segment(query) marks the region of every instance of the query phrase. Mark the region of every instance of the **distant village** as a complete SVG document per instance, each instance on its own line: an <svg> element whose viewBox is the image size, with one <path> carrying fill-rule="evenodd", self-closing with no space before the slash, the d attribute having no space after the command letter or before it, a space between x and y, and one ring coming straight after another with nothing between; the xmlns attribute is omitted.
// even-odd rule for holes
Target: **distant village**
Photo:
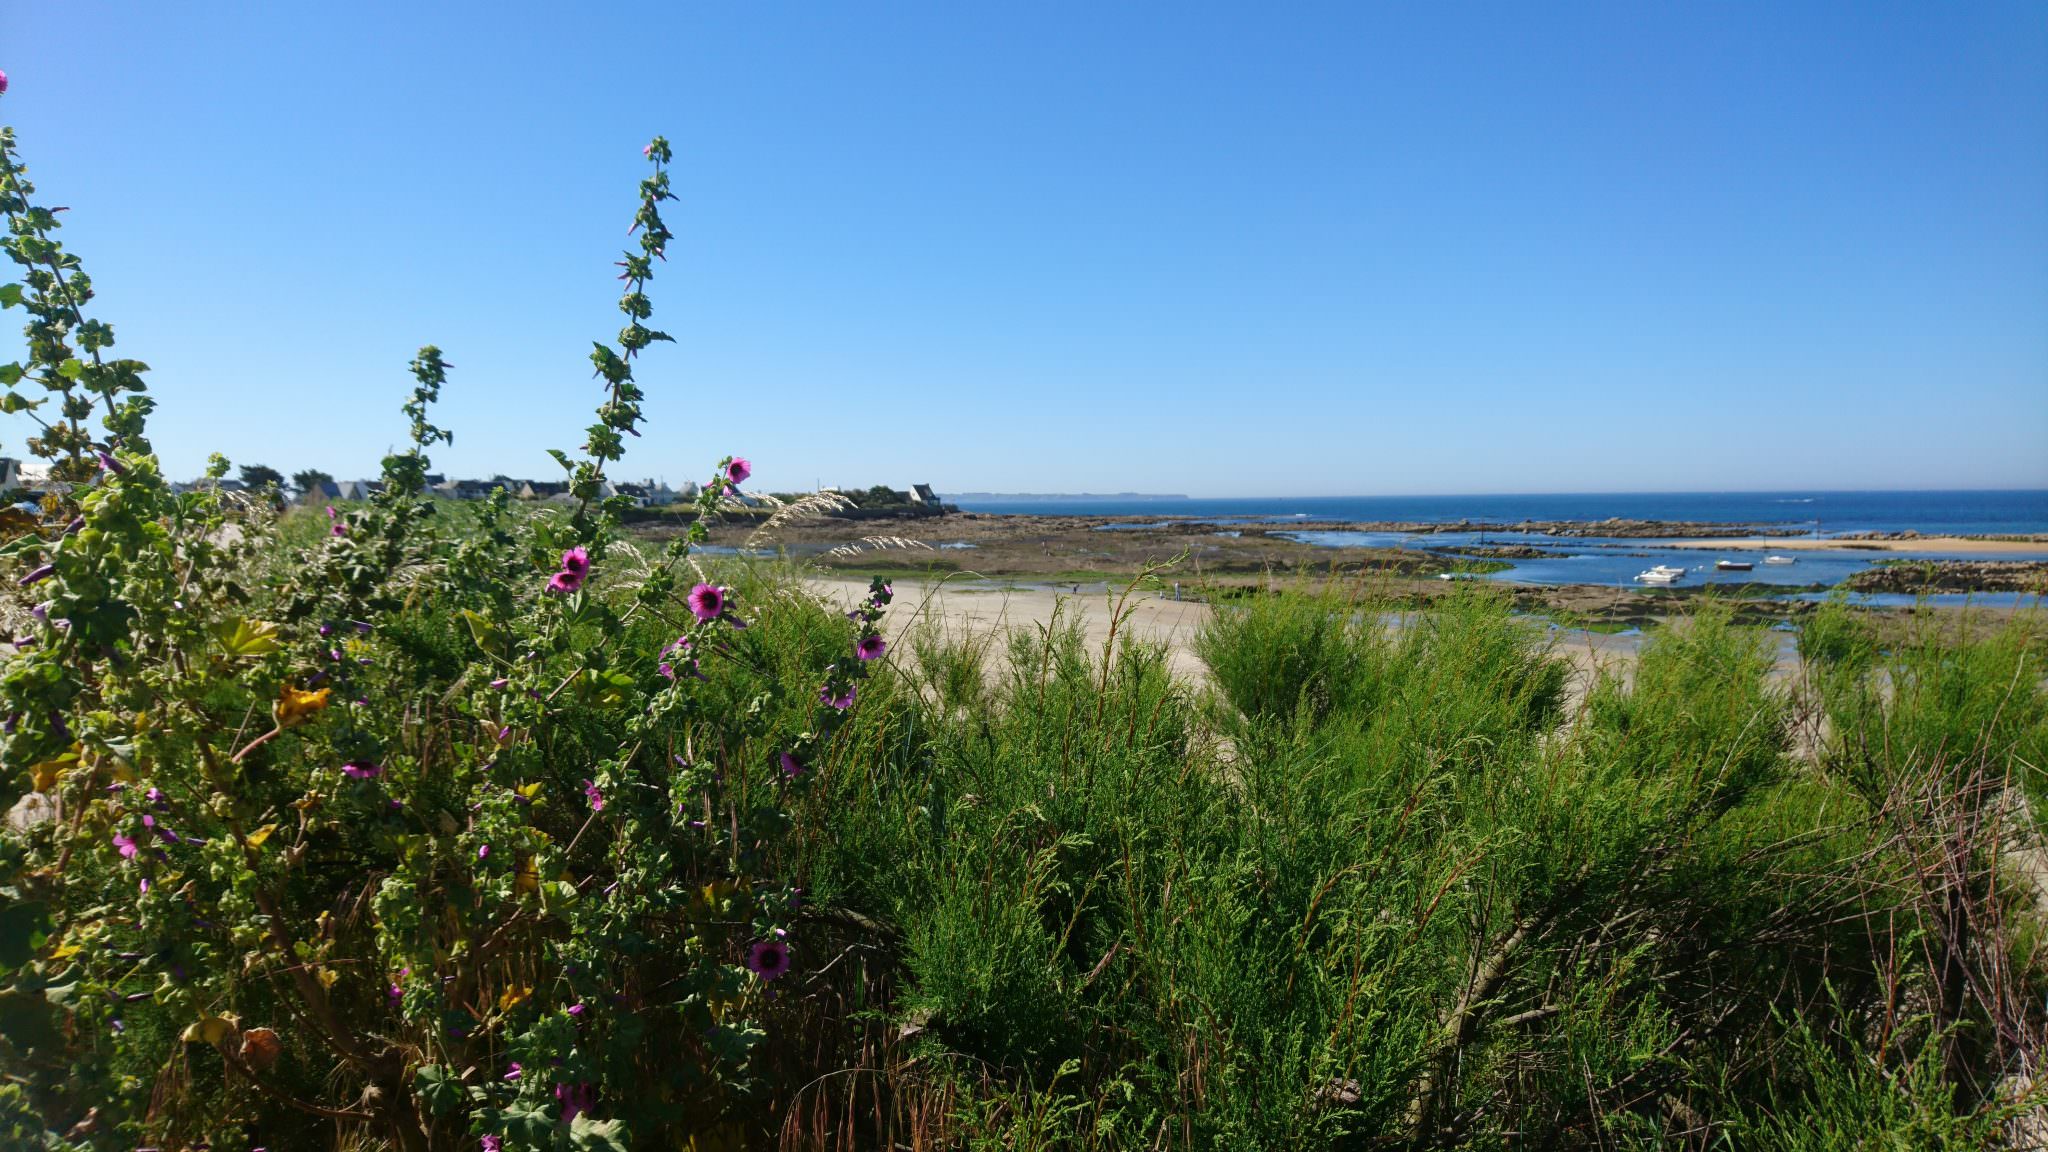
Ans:
<svg viewBox="0 0 2048 1152"><path fill-rule="evenodd" d="M172 491L180 493L209 489L232 492L274 492L279 499L314 505L368 500L384 488L383 480L337 480L325 472L309 469L288 475L261 464L241 467L239 477L172 482ZM453 500L482 500L500 487L517 500L574 504L567 482L520 479L499 474L486 479L452 479L432 472L425 477L430 495ZM692 481L673 487L661 480L648 479L636 482L601 482L597 498L625 497L637 508L659 508L695 500L700 487ZM947 507L928 484L914 484L904 491L878 486L844 492L858 508L869 509L903 506L942 511ZM0 456L0 491L40 496L48 474L41 463Z"/></svg>

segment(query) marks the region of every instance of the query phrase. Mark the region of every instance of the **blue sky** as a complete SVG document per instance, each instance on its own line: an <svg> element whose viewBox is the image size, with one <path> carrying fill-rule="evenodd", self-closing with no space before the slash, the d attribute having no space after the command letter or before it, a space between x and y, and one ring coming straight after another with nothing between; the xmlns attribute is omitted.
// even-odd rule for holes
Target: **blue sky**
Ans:
<svg viewBox="0 0 2048 1152"><path fill-rule="evenodd" d="M153 434L171 472L191 475L213 449L237 460L366 476L401 431L407 359L431 340L457 365L438 419L457 433L435 462L449 474L553 475L546 447L573 448L598 396L586 352L618 329L614 272L647 137L665 132L678 150L671 259L653 288L659 324L679 339L644 359L650 425L622 472L682 480L736 450L771 488L929 481L944 489L1286 494L2048 486L2048 9L2025 4L1362 5L118 4L75 1L0 8L1 121L14 125L44 202L70 205L65 237L86 262L124 353L149 361L163 408ZM0 451L18 451L25 429L0 423ZM19 354L11 313L0 359Z"/></svg>

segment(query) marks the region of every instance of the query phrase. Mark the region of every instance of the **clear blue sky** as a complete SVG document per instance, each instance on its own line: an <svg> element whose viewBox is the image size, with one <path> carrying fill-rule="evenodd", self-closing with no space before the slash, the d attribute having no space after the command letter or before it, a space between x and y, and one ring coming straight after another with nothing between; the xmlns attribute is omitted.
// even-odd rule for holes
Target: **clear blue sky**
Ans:
<svg viewBox="0 0 2048 1152"><path fill-rule="evenodd" d="M1907 487L2048 487L2048 8L2039 3L1456 5L106 3L70 0L0 7L1 121L14 125L44 201L72 206L65 235L94 277L124 353L150 361L162 403L155 439L173 474L196 473L206 454L361 477L401 432L408 357L431 340L457 365L439 420L458 434L435 464L452 475L555 475L545 447L573 448L596 398L588 342L617 332L615 271L646 138L665 132L677 146L676 242L655 292L658 323L680 340L644 360L651 424L622 471L686 479L729 450L752 456L763 486L932 482L945 489L1291 494ZM0 359L18 355L17 312L6 316ZM0 451L19 451L24 428L0 424Z"/></svg>

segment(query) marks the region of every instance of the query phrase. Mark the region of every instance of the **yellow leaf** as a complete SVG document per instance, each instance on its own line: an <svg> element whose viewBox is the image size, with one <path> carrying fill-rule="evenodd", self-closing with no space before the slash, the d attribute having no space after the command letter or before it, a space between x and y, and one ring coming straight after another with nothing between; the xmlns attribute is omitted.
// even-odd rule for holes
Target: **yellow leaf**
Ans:
<svg viewBox="0 0 2048 1152"><path fill-rule="evenodd" d="M277 825L273 823L264 826L248 834L245 838L246 845L252 848L259 847L276 831Z"/></svg>
<svg viewBox="0 0 2048 1152"><path fill-rule="evenodd" d="M543 787L543 782L534 782L517 787L516 791L520 796L529 801L534 800L539 794Z"/></svg>
<svg viewBox="0 0 2048 1152"><path fill-rule="evenodd" d="M324 988L332 988L338 979L338 972L328 968L321 968L316 971L317 978Z"/></svg>
<svg viewBox="0 0 2048 1152"><path fill-rule="evenodd" d="M187 1043L203 1043L217 1046L237 1031L239 1022L237 1017L230 1015L205 1015L186 1028L180 1038Z"/></svg>
<svg viewBox="0 0 2048 1152"><path fill-rule="evenodd" d="M82 949L80 945L75 943L67 943L52 951L50 958L53 962L66 959L79 953Z"/></svg>
<svg viewBox="0 0 2048 1152"><path fill-rule="evenodd" d="M275 709L276 722L280 728L288 728L304 722L327 706L332 688L322 688L316 691L306 691L287 684L281 686L280 697Z"/></svg>
<svg viewBox="0 0 2048 1152"><path fill-rule="evenodd" d="M532 856L521 856L515 876L515 892L522 894L538 892L539 880L535 861Z"/></svg>
<svg viewBox="0 0 2048 1152"><path fill-rule="evenodd" d="M498 1007L500 1011L505 1011L525 1001L531 995L531 988L523 986L507 988L498 999Z"/></svg>

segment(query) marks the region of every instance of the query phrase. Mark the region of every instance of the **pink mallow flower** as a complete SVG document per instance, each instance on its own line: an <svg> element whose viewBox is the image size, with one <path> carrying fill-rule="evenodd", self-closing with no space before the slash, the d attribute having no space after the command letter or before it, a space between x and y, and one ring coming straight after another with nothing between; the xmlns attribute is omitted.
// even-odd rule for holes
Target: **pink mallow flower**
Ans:
<svg viewBox="0 0 2048 1152"><path fill-rule="evenodd" d="M697 583L686 598L689 608L699 621L708 622L718 619L725 611L726 597L724 589L705 583Z"/></svg>
<svg viewBox="0 0 2048 1152"><path fill-rule="evenodd" d="M588 804L592 811L602 811L605 805L605 799L599 787L592 780L583 780L583 788Z"/></svg>
<svg viewBox="0 0 2048 1152"><path fill-rule="evenodd" d="M382 771L381 766L370 764L352 762L342 765L341 772L349 778L356 780L369 780L380 776Z"/></svg>
<svg viewBox="0 0 2048 1152"><path fill-rule="evenodd" d="M887 651L887 642L880 635L869 635L861 639L856 646L856 654L861 661L869 661L879 658Z"/></svg>
<svg viewBox="0 0 2048 1152"><path fill-rule="evenodd" d="M134 859L138 853L137 842L132 838L116 832L112 838L113 842L123 859Z"/></svg>
<svg viewBox="0 0 2048 1152"><path fill-rule="evenodd" d="M804 770L804 765L792 752L784 751L779 754L778 761L781 770L788 779L796 779Z"/></svg>
<svg viewBox="0 0 2048 1152"><path fill-rule="evenodd" d="M579 580L588 576L591 566L587 551L581 546L566 550L561 557L560 567L563 572L574 574Z"/></svg>
<svg viewBox="0 0 2048 1152"><path fill-rule="evenodd" d="M570 1084L558 1084L554 1088L554 1094L560 1106L560 1121L565 1124L573 1121L576 1116L590 1110L595 1102L595 1091L592 1085L585 1083Z"/></svg>
<svg viewBox="0 0 2048 1152"><path fill-rule="evenodd" d="M787 973L791 967L791 957L788 945L779 940L756 941L749 949L745 961L745 966L765 980L773 980Z"/></svg>
<svg viewBox="0 0 2048 1152"><path fill-rule="evenodd" d="M728 464L725 471L726 478L731 485L736 486L748 480L751 475L751 463L744 457L735 457Z"/></svg>
<svg viewBox="0 0 2048 1152"><path fill-rule="evenodd" d="M821 702L829 706L842 711L851 707L855 699L857 689L851 685L846 686L842 691L836 694L832 686L828 685L821 689L820 698Z"/></svg>

